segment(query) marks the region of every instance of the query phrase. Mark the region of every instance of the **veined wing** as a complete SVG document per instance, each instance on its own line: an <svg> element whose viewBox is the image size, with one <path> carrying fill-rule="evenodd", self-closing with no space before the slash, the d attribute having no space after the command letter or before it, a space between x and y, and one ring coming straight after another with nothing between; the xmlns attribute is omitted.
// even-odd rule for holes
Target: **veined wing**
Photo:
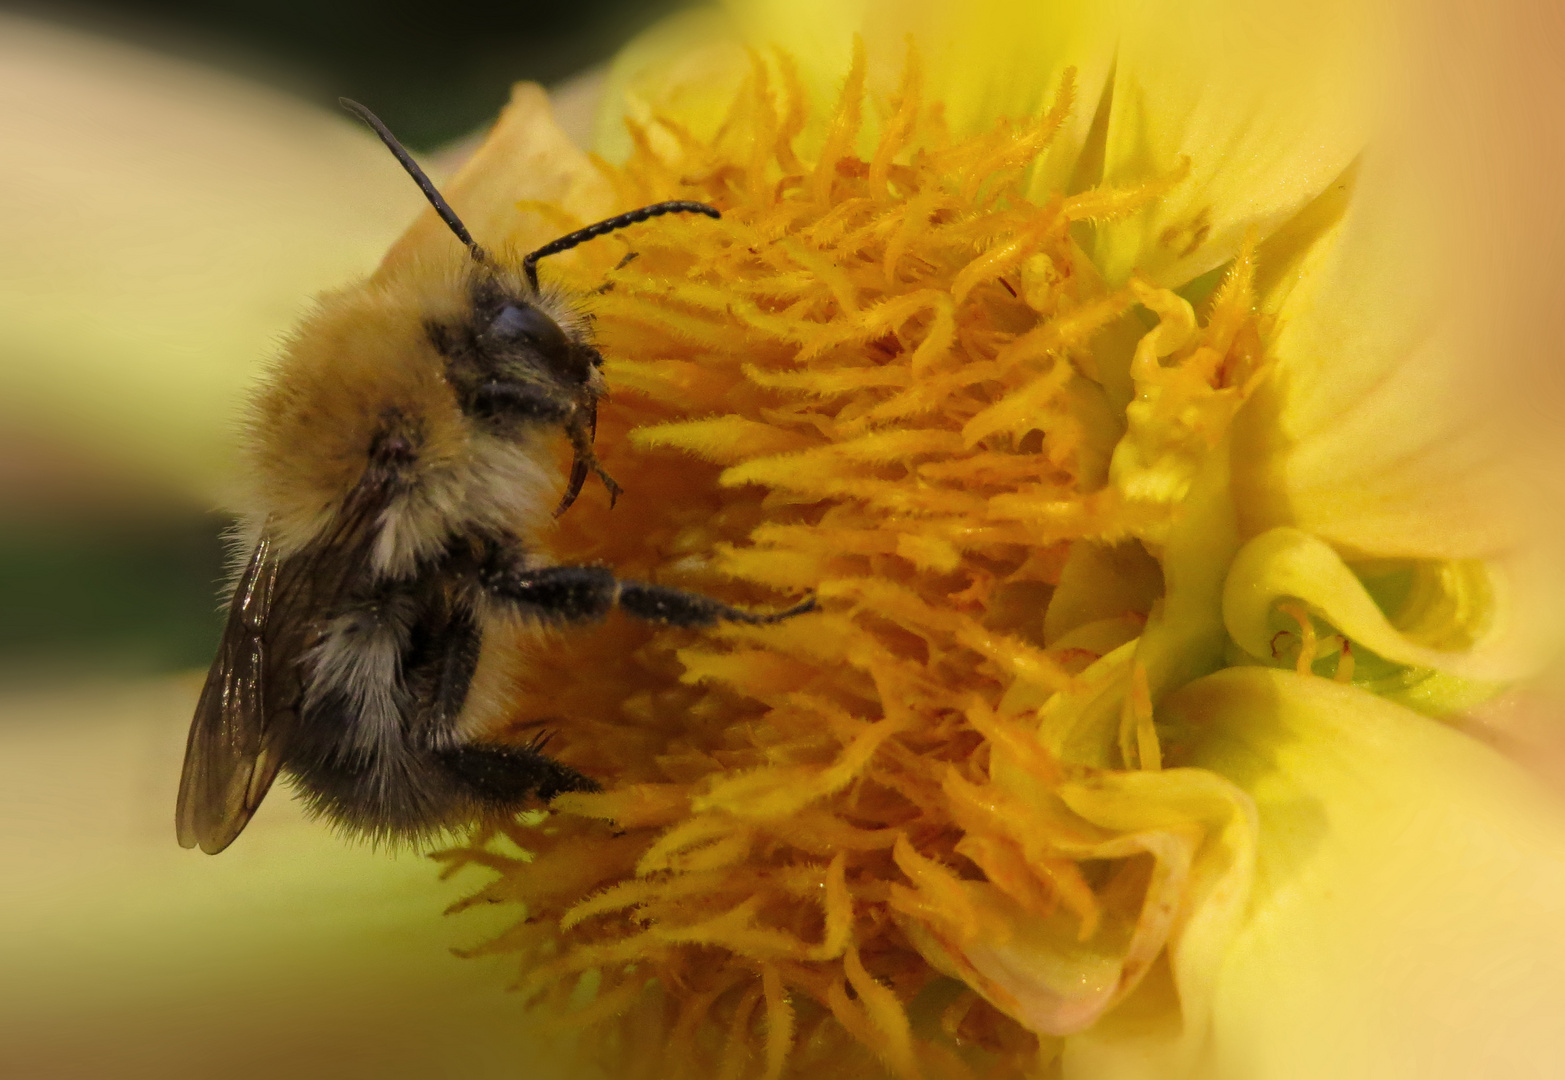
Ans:
<svg viewBox="0 0 1565 1080"><path fill-rule="evenodd" d="M270 786L282 761L281 731L269 730L267 707L268 628L277 589L279 565L270 538L261 537L234 591L219 649L200 696L188 738L176 814L177 836L182 847L199 847L210 855L222 850L244 829Z"/></svg>
<svg viewBox="0 0 1565 1080"><path fill-rule="evenodd" d="M235 588L218 653L199 698L187 745L176 815L177 836L181 845L214 854L226 848L247 825L285 762L300 721L305 693L305 660L320 623L365 579L378 522L398 476L393 449L372 454L370 467L327 533L302 552L280 559L273 542L264 532Z"/></svg>

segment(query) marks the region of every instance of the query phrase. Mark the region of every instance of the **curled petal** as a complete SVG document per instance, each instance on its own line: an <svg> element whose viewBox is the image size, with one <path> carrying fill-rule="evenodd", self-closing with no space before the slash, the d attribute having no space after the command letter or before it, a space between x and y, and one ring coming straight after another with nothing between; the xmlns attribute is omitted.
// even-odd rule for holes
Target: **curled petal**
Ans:
<svg viewBox="0 0 1565 1080"><path fill-rule="evenodd" d="M1210 990L1225 942L1248 890L1253 851L1253 814L1245 797L1222 779L1198 770L1104 774L1062 784L1055 795L1045 795L1022 759L1010 761L996 748L994 783L979 787L951 778L946 786L966 836L957 850L984 871L986 881L967 881L900 841L894 855L913 887L894 886L893 905L913 940L933 966L963 980L1028 1029L1041 1034L1068 1035L1091 1029L1110 1009L1143 991L1161 995L1170 973L1179 987L1182 1017L1178 1032L1143 1032L1157 1052L1182 1061L1200 1042ZM1083 864L1101 868L1096 889L1079 872ZM1165 947L1170 950L1167 971L1160 966Z"/></svg>
<svg viewBox="0 0 1565 1080"><path fill-rule="evenodd" d="M1235 642L1257 659L1269 657L1280 624L1274 610L1278 602L1296 598L1354 643L1396 663L1433 669L1475 680L1496 681L1514 679L1537 668L1539 637L1521 620L1513 595L1516 582L1499 567L1474 561L1411 565L1407 571L1414 579L1395 625L1376 602L1363 582L1327 543L1297 529L1275 528L1249 541L1235 558L1223 590L1224 621Z"/></svg>

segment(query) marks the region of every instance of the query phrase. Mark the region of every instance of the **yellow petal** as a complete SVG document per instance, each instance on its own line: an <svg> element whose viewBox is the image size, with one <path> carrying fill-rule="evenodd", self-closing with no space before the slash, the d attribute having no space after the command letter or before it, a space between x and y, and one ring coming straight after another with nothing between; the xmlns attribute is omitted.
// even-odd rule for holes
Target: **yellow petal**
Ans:
<svg viewBox="0 0 1565 1080"><path fill-rule="evenodd" d="M961 4L883 0L852 5L787 3L771 0L732 4L742 14L754 40L775 43L798 57L807 87L834 94L851 59L847 45L855 31L864 37L870 68L867 82L872 96L887 97L899 82L911 35L922 70L925 100L940 103L953 134L964 135L988 129L1001 119L1021 120L1045 114L1070 73L1074 107L1033 171L1029 195L1040 202L1068 185L1113 67L1116 30L1113 5L1058 3L1019 3L1014 0L982 0ZM833 105L832 97L818 96L817 105Z"/></svg>
<svg viewBox="0 0 1565 1080"><path fill-rule="evenodd" d="M1276 600L1293 596L1351 641L1395 662L1445 674L1394 692L1406 704L1442 712L1469 706L1504 681L1534 670L1554 633L1557 565L1539 557L1521 495L1527 464L1501 430L1505 416L1485 387L1494 380L1493 349L1452 316L1468 306L1451 277L1453 231L1418 175L1418 161L1398 148L1365 160L1345 212L1294 271L1279 278L1266 304L1278 313L1274 368L1234 418L1234 500L1248 545L1230 580L1225 604L1231 633L1252 657L1268 658L1270 636L1286 628L1272 609ZM1435 603L1382 613L1347 567L1370 568L1375 558L1396 559Z"/></svg>
<svg viewBox="0 0 1565 1080"><path fill-rule="evenodd" d="M43 425L132 467L146 468L203 499L218 499L231 473L231 421L242 390L316 291L368 270L420 204L420 196L371 135L355 124L203 69L9 18L0 27L0 137L12 165L0 173L0 401L7 423Z"/></svg>
<svg viewBox="0 0 1565 1080"><path fill-rule="evenodd" d="M1352 642L1396 663L1439 670L1468 679L1496 682L1518 678L1538 668L1540 648L1548 643L1527 620L1515 594L1519 582L1500 567L1476 562L1410 565L1406 572L1413 577L1394 623L1375 601L1366 586L1331 547L1317 538L1295 529L1277 527L1248 542L1234 559L1224 588L1223 609L1225 625L1236 643L1253 657L1263 660L1273 655L1273 641L1283 625L1274 609L1278 602L1295 598Z"/></svg>
<svg viewBox="0 0 1565 1080"><path fill-rule="evenodd" d="M925 100L940 102L952 131L968 134L1001 120L1041 116L1070 72L1074 90L1071 114L1031 173L1031 197L1099 183L1126 189L1183 178L1172 190L1126 220L1102 225L1095 254L1111 281L1123 281L1138 267L1159 284L1177 286L1231 259L1251 227L1263 237L1280 228L1341 177L1360 150L1375 115L1369 73L1387 65L1384 50L1377 50L1380 7L1337 0L1326 8L1296 0L1258 10L1234 0L1092 4L1028 4L999 0L960 5L863 0L850 4L731 0L729 17L683 14L654 29L622 53L599 126L597 146L617 161L630 152L623 118L645 123L658 114L710 138L749 70L743 47L781 49L793 58L816 117L834 102L850 63L853 35L865 40L870 100L884 105L898 85L910 36L920 58ZM861 137L869 139L879 127L874 107ZM822 132L806 129L806 145Z"/></svg>
<svg viewBox="0 0 1565 1080"><path fill-rule="evenodd" d="M1058 762L1098 769L1135 767L1142 762L1125 725L1125 703L1133 682L1133 672L1139 668L1146 683L1149 707L1170 690L1219 668L1226 638L1222 615L1222 593L1229 566L1239 546L1228 485L1229 455L1226 440L1209 455L1191 484L1189 496L1169 535L1160 560L1165 595L1153 605L1140 635L1104 654L1063 691L1051 694L1018 682L1002 700L1001 711L1008 716L1038 708L1038 736L1043 745ZM1089 571L1085 554L1071 574Z"/></svg>
<svg viewBox="0 0 1565 1080"><path fill-rule="evenodd" d="M1043 629L1045 643L1052 648L1067 633L1090 623L1132 612L1147 614L1163 589L1163 575L1159 565L1142 546L1133 542L1111 545L1082 542L1072 546L1045 614Z"/></svg>
<svg viewBox="0 0 1565 1080"><path fill-rule="evenodd" d="M1230 450L1226 439L1207 458L1196 475L1162 556L1166 588L1164 600L1153 612L1136 650L1136 661L1145 667L1154 701L1164 693L1218 667L1221 661L1224 631L1221 622L1221 595L1225 576L1238 545L1234 519L1235 513L1229 494Z"/></svg>
<svg viewBox="0 0 1565 1080"><path fill-rule="evenodd" d="M1459 296L1433 271L1453 250L1434 241L1438 219L1422 188L1408 170L1382 158L1367 162L1344 218L1298 280L1268 302L1277 312L1273 376L1259 386L1235 421L1236 498L1246 536L1277 525L1293 525L1350 551L1374 556L1460 559L1498 556L1517 544L1519 523L1516 462L1482 408L1487 346L1466 337L1448 316Z"/></svg>
<svg viewBox="0 0 1565 1080"><path fill-rule="evenodd" d="M867 59L866 84L872 104L860 140L871 146L881 118L875 106L884 106L900 85L911 36L919 59L925 102L939 102L952 132L961 136L989 128L1002 118L1021 120L1041 116L1053 105L1069 71L1075 104L1033 171L1031 192L1047 194L1068 186L1114 62L1115 27L1110 6L1086 4L1020 4L1012 0L981 0L963 5L885 0L859 0L849 3L730 0L726 19L712 12L683 13L659 24L625 49L617 58L595 144L610 160L622 160L631 149L622 121L648 122L656 114L678 121L703 139L712 136L751 67L744 48L783 51L793 62L813 115L802 142L819 141L850 64L855 34L863 38Z"/></svg>
<svg viewBox="0 0 1565 1080"><path fill-rule="evenodd" d="M711 139L751 69L751 61L740 42L739 32L723 13L702 7L681 12L662 20L623 48L616 56L608 72L599 112L594 124L593 148L613 163L629 158L634 145L627 123L648 127L659 117L676 120L699 138Z"/></svg>
<svg viewBox="0 0 1565 1080"><path fill-rule="evenodd" d="M1065 1041L1064 1075L1069 1080L1142 1075L1161 1077L1183 1075L1204 1047L1220 970L1251 891L1257 843L1255 811L1248 798L1225 779L1198 769L1174 769L1165 771L1109 774L1089 784L1068 784L1061 793L1074 810L1101 826L1159 836L1181 856L1182 876L1165 891L1148 890L1148 903L1167 906L1167 954L1123 1002L1093 1027Z"/></svg>
<svg viewBox="0 0 1565 1080"><path fill-rule="evenodd" d="M1377 48L1379 4L1351 0L1287 0L1259 5L1231 0L1151 0L1125 8L1104 156L1102 182L1121 189L1185 174L1176 187L1129 218L1102 227L1094 255L1109 281L1120 282L1136 268L1160 285L1177 286L1232 259L1250 228L1264 238L1312 201L1347 169L1363 145L1375 109L1368 73L1386 66L1387 50Z"/></svg>
<svg viewBox="0 0 1565 1080"><path fill-rule="evenodd" d="M1093 1028L1092 1043L1107 1029L1117 1043L1139 1042L1135 1052L1165 1054L1170 1062L1185 1059L1200 1045L1213 977L1249 887L1255 829L1247 799L1222 779L1201 770L1112 773L1067 782L1058 790L1058 803L1039 792L1037 777L996 749L994 784L979 787L947 780L967 836L956 850L985 871L985 882L963 880L902 842L895 857L913 887L893 886L893 906L918 948L935 966L963 980L1031 1032L1066 1036ZM1180 995L1181 1020L1169 1026L1120 1022L1098 1027L1105 1011L1138 996L1166 1003L1169 972L1160 965L1165 945ZM1063 887L1062 862L1098 862L1114 878L1096 899L1076 899ZM1140 1002L1127 1011L1141 1016Z"/></svg>
<svg viewBox="0 0 1565 1080"><path fill-rule="evenodd" d="M1164 717L1197 743L1186 763L1213 769L1251 794L1260 816L1256 885L1244 923L1230 947L1216 987L1210 1076L1222 1080L1559 1076L1565 1065L1557 1018L1565 1007L1565 932L1559 915L1565 890L1565 825L1558 802L1542 793L1523 770L1462 734L1350 687L1276 671L1235 668L1201 680L1169 699Z"/></svg>
<svg viewBox="0 0 1565 1080"><path fill-rule="evenodd" d="M1466 9L1454 4L1408 9L1409 39L1420 52L1401 92L1405 115L1362 161L1350 207L1307 271L1281 284L1267 305L1279 314L1277 386L1264 387L1258 405L1271 398L1271 412L1255 417L1279 442L1267 453L1259 442L1241 457L1259 468L1251 486L1249 535L1275 524L1296 524L1342 547L1378 553L1449 558L1489 557L1510 545L1523 521L1515 488L1527 465L1518 433L1540 420L1548 432L1542 470L1558 476L1558 390L1542 372L1555 368L1555 337L1536 313L1552 307L1559 147L1554 125L1513 122L1551 99L1541 88L1552 84L1557 68L1533 46L1538 29L1521 9Z"/></svg>

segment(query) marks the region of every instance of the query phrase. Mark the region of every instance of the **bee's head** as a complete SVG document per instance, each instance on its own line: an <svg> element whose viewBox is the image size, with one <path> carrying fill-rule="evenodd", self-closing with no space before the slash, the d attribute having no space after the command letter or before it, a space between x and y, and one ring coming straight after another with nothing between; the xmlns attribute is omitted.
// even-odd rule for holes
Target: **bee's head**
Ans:
<svg viewBox="0 0 1565 1080"><path fill-rule="evenodd" d="M474 266L467 311L457 319L429 320L425 328L431 342L445 360L446 375L464 415L482 431L499 437L522 438L541 426L591 430L596 404L604 389L600 368L603 360L590 341L586 318L562 297L535 291L518 276L486 262Z"/></svg>
<svg viewBox="0 0 1565 1080"><path fill-rule="evenodd" d="M455 393L463 417L481 433L521 441L543 427L561 428L570 439L576 455L561 512L573 501L589 471L596 471L614 496L619 489L597 463L592 450L597 404L605 389L601 373L602 357L591 343L587 318L563 294L540 288L536 267L538 261L610 232L668 213L696 213L718 218L718 210L701 203L674 201L652 204L576 230L516 260L496 259L475 241L462 221L384 124L363 106L343 98L343 106L370 125L421 189L435 211L467 249L471 272L467 305L462 315L430 315L423 326L429 341L445 361L445 379Z"/></svg>
<svg viewBox="0 0 1565 1080"><path fill-rule="evenodd" d="M525 382L547 384L551 390L573 397L585 397L596 391L603 357L586 340L584 321L578 313L536 295L529 297L514 294L484 282L474 289L474 321L476 345L492 363L497 376Z"/></svg>

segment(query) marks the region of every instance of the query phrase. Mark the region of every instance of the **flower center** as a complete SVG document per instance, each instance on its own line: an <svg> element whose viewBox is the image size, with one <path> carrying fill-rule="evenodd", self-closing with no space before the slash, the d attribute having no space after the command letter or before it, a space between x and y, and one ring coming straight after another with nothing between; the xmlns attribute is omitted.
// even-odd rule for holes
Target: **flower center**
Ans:
<svg viewBox="0 0 1565 1080"><path fill-rule="evenodd" d="M481 898L518 904L519 925L492 947L521 956L523 989L581 1025L608 1025L619 1053L663 1055L669 1069L771 1077L810 1061L848 1075L874 1057L909 1077L940 1065L962 1044L1019 1073L1135 988L1166 942L1178 852L1107 821L1069 786L1102 771L1156 769L1159 755L1143 674L1122 659L1164 590L1157 554L1199 463L1220 438L1262 356L1243 258L1200 322L1185 299L1137 280L1119 289L1104 283L1078 243L1090 221L1135 208L1157 192L1084 191L1035 205L1020 196L1022 177L1072 107L1068 82L1048 116L959 141L945 138L911 67L873 145L861 152L862 65L855 68L817 158L804 162L792 150L806 116L785 62L779 93L761 65L715 140L701 143L670 124L633 132L638 153L613 177L627 205L690 197L719 205L723 220L668 220L628 238L633 253L585 247L569 272L594 301L612 400L602 411L600 455L628 492L615 510L584 500L562 520L559 547L574 559L764 607L814 592L821 611L772 627L656 632L616 619L595 633L521 643L529 670L515 706L518 728L553 727L562 756L604 784L604 793L557 799L554 814L481 837L448 860L481 862L500 874ZM1106 670L1125 690L1104 735L1080 736L1085 675Z"/></svg>

